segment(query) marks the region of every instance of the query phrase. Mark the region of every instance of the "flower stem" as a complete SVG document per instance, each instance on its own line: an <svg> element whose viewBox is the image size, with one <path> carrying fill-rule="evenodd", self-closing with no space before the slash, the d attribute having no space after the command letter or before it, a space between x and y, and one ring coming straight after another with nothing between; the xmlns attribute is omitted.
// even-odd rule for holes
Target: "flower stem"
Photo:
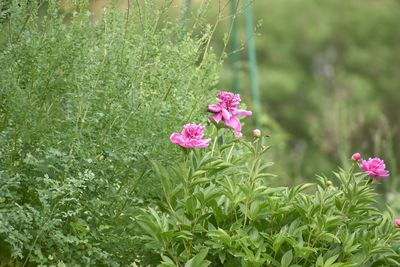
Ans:
<svg viewBox="0 0 400 267"><path fill-rule="evenodd" d="M219 129L217 127L216 129L216 133L214 129L213 132L212 136L214 139L211 152L211 156L213 156L214 151L216 143L217 143Z"/></svg>

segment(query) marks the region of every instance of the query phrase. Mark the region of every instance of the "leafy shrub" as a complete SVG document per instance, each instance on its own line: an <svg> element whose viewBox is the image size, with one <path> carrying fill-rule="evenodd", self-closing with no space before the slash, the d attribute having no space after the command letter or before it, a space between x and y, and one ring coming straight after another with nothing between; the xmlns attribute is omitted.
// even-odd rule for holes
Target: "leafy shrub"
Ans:
<svg viewBox="0 0 400 267"><path fill-rule="evenodd" d="M269 141L262 138L256 138L252 141L232 137L230 133L218 132L213 135L214 144L210 150L192 150L185 154L181 164L172 167L154 163L154 167L162 183L163 195L158 204L143 210L138 222L146 233L142 238L147 247L161 256L149 264L166 267L179 266L327 266L396 266L400 264L400 229L395 228L393 215L390 210L380 211L376 206L377 195L374 190L374 181L363 173L357 171L358 166L355 162L349 171L338 170L330 180L326 177L318 177L318 183L308 183L290 187L271 187L267 178L274 175L266 172L271 163L263 161L263 156L270 148L263 143Z"/></svg>
<svg viewBox="0 0 400 267"><path fill-rule="evenodd" d="M134 2L126 13L109 6L100 20L93 22L86 1L79 1L71 7L71 14L61 14L58 1L12 1L6 8L8 13L0 23L0 61L2 65L0 73L1 86L0 95L0 254L2 261L11 264L52 265L64 262L71 266L125 266L135 260L141 248L136 237L136 230L129 217L135 217L135 207L142 205L157 193L158 186L152 178L146 157L171 163L175 161L178 150L165 137L184 121L196 120L216 85L219 63L207 45L211 33L205 27L202 34L195 36L170 19L167 14L172 1L166 1L160 6L150 1Z"/></svg>

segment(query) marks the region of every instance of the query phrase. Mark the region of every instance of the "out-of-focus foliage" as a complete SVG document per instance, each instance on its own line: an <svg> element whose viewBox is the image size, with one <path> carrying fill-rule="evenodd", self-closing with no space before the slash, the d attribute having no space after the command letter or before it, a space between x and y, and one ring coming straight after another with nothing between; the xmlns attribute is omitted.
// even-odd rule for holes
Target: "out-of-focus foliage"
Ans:
<svg viewBox="0 0 400 267"><path fill-rule="evenodd" d="M55 1L14 1L5 8L7 15L0 25L0 241L0 262L7 261L16 265L25 263L50 265L64 262L71 266L128 266L138 254L131 251L141 249L130 218L135 216L135 207L159 194L158 183L149 173L148 158L174 164L179 150L169 142L169 134L180 129L182 124L189 121L206 122L198 118L212 98L220 65L213 53L205 50L210 33L206 28L195 38L167 15L171 2L166 0L162 6L155 6L152 1L139 1L125 13L109 6L100 20L93 22L84 1L75 1L68 16L63 15Z"/></svg>

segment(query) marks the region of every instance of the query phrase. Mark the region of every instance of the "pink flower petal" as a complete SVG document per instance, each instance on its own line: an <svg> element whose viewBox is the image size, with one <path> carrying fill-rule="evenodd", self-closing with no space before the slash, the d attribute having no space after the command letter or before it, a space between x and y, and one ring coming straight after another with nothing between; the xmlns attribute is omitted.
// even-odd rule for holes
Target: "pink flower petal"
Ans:
<svg viewBox="0 0 400 267"><path fill-rule="evenodd" d="M208 147L211 140L212 139L204 139L202 140L197 140L195 144L196 147L199 148L204 148Z"/></svg>
<svg viewBox="0 0 400 267"><path fill-rule="evenodd" d="M212 117L216 123L219 123L222 119L222 114L220 113L216 113L218 114L214 114Z"/></svg>
<svg viewBox="0 0 400 267"><path fill-rule="evenodd" d="M170 141L173 143L180 145L184 144L185 143L183 138L181 134L179 133L173 133L170 137Z"/></svg>
<svg viewBox="0 0 400 267"><path fill-rule="evenodd" d="M238 109L237 111L237 115L243 116L248 117L246 116L251 116L252 114L252 112L251 111L243 110Z"/></svg>
<svg viewBox="0 0 400 267"><path fill-rule="evenodd" d="M231 114L224 108L221 109L222 116L225 122L229 120L231 118Z"/></svg>
<svg viewBox="0 0 400 267"><path fill-rule="evenodd" d="M230 119L231 120L225 121L226 125L234 129L236 133L240 133L241 131L241 125L239 120L237 116L235 116Z"/></svg>
<svg viewBox="0 0 400 267"><path fill-rule="evenodd" d="M214 105L209 105L208 107L208 111L210 111L216 113L221 111L221 107L217 105L213 104Z"/></svg>

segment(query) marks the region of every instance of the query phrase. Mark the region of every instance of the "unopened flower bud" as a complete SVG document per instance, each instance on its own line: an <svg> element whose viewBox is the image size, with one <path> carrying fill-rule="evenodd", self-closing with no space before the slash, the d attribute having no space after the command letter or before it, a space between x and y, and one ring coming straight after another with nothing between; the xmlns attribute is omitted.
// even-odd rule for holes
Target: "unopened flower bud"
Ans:
<svg viewBox="0 0 400 267"><path fill-rule="evenodd" d="M395 226L398 228L400 228L400 217L398 217L395 221Z"/></svg>
<svg viewBox="0 0 400 267"><path fill-rule="evenodd" d="M333 185L332 181L329 180L326 182L326 186L329 187Z"/></svg>
<svg viewBox="0 0 400 267"><path fill-rule="evenodd" d="M356 161L356 162L360 160L361 160L361 154L357 152L358 153L354 153L351 158L352 158L352 160Z"/></svg>
<svg viewBox="0 0 400 267"><path fill-rule="evenodd" d="M253 136L257 138L261 137L261 131L258 129L254 129L253 132Z"/></svg>

